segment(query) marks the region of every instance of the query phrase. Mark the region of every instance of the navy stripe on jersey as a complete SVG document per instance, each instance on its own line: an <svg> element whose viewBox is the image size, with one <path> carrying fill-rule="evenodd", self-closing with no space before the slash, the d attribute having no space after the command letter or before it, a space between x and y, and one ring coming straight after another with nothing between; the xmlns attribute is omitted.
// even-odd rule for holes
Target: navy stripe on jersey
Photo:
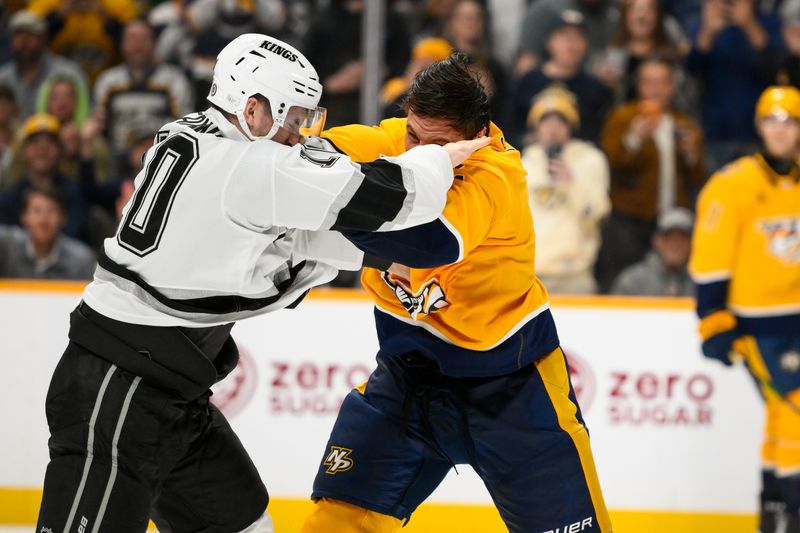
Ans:
<svg viewBox="0 0 800 533"><path fill-rule="evenodd" d="M402 168L398 165L382 159L371 163L364 163L360 165L364 178L360 186L348 203L339 213L336 221L331 229L340 230L374 231L379 229L384 223L393 221L397 217L404 205L408 193L405 187Z"/></svg>
<svg viewBox="0 0 800 533"><path fill-rule="evenodd" d="M365 253L373 255L395 263L399 263L411 268L431 268L449 264L458 261L460 250L458 239L441 220L436 220L429 223L399 231L375 233L350 231L342 231L343 235Z"/></svg>
<svg viewBox="0 0 800 533"><path fill-rule="evenodd" d="M269 306L275 303L291 290L297 277L306 265L305 260L289 268L287 278L275 286L278 292L272 296L264 298L249 298L238 295L224 295L187 299L173 299L164 295L145 281L135 272L111 260L104 252L98 258L98 265L103 269L138 286L160 303L174 310L186 313L197 313L221 315L245 311L255 311ZM288 306L290 308L296 306L305 295L305 292L302 297Z"/></svg>

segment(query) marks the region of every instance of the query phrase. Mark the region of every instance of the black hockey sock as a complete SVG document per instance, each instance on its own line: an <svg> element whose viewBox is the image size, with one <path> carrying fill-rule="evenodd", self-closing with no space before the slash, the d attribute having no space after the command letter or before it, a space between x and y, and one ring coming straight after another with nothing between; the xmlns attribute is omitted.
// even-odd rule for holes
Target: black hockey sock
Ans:
<svg viewBox="0 0 800 533"><path fill-rule="evenodd" d="M783 531L786 533L800 533L800 517L797 513L793 514L787 513L785 517L786 522L786 526Z"/></svg>
<svg viewBox="0 0 800 533"><path fill-rule="evenodd" d="M786 512L794 516L800 515L800 475L795 475L791 476L783 477L778 478L781 494L781 499L786 505Z"/></svg>
<svg viewBox="0 0 800 533"><path fill-rule="evenodd" d="M764 469L762 472L762 489L760 497L760 525L759 529L760 533L778 533L785 519L783 515L786 507L782 500L781 493L781 487L779 481L775 475L774 471Z"/></svg>
<svg viewBox="0 0 800 533"><path fill-rule="evenodd" d="M800 533L800 475L779 478L783 502L785 503L785 509L786 533Z"/></svg>
<svg viewBox="0 0 800 533"><path fill-rule="evenodd" d="M785 522L784 513L785 506L782 502L774 501L761 501L759 533L783 533L786 531L780 526Z"/></svg>

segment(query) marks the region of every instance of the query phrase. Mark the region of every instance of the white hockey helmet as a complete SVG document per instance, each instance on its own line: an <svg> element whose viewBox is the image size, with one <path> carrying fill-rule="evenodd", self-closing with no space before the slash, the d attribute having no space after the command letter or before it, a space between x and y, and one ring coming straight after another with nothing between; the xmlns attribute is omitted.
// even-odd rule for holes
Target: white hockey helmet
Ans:
<svg viewBox="0 0 800 533"><path fill-rule="evenodd" d="M228 44L218 55L214 70L213 81L207 100L223 110L237 116L241 128L252 141L256 139L247 125L244 116L244 108L249 97L259 94L269 101L274 125L264 138L271 139L280 127L307 136L320 134L324 125L326 110L317 106L322 90L316 70L300 52L286 43L266 35L253 33L240 35Z"/></svg>

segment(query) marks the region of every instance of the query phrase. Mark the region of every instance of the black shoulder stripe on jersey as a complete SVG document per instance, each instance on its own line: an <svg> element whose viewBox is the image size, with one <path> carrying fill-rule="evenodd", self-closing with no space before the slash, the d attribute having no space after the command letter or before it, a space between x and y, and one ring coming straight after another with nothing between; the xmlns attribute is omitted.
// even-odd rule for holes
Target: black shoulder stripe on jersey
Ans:
<svg viewBox="0 0 800 533"><path fill-rule="evenodd" d="M363 181L347 205L340 211L332 229L341 230L375 231L385 223L394 220L403 207L407 196L407 191L404 186L403 173L400 166L385 160L377 160L371 163L364 163L360 164L364 177Z"/></svg>
<svg viewBox="0 0 800 533"><path fill-rule="evenodd" d="M182 117L175 122L186 126L198 133L202 133L223 137L223 136L219 129L205 113L199 112Z"/></svg>
<svg viewBox="0 0 800 533"><path fill-rule="evenodd" d="M288 277L276 286L278 293L273 296L265 298L249 298L237 295L226 295L189 299L171 299L161 293L145 281L135 272L113 261L103 251L98 258L98 266L119 277L134 283L163 305L180 312L189 313L216 314L228 314L237 312L258 310L273 304L289 291L300 272L306 265L305 260L289 269Z"/></svg>

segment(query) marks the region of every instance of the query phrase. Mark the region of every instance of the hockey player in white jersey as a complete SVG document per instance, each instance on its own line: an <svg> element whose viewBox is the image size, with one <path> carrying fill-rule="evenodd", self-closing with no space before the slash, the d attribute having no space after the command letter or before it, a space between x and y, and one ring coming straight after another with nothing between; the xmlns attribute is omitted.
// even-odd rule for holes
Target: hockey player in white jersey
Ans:
<svg viewBox="0 0 800 533"><path fill-rule="evenodd" d="M330 281L340 269L359 269L365 257L334 230L390 231L429 222L441 215L453 177L453 169L489 139L415 148L402 155L357 165L322 139L304 137L322 130L325 111L317 107L322 88L314 69L299 51L271 37L251 33L236 38L218 55L210 97L211 108L162 127L148 154L115 237L106 240L94 279L71 317L70 342L54 373L46 401L50 455L37 531L144 532L151 517L161 532L209 531L223 533L272 531L267 492L248 455L220 412L209 401L209 387L233 370L239 357L230 333L235 320L295 305L311 287Z"/></svg>

